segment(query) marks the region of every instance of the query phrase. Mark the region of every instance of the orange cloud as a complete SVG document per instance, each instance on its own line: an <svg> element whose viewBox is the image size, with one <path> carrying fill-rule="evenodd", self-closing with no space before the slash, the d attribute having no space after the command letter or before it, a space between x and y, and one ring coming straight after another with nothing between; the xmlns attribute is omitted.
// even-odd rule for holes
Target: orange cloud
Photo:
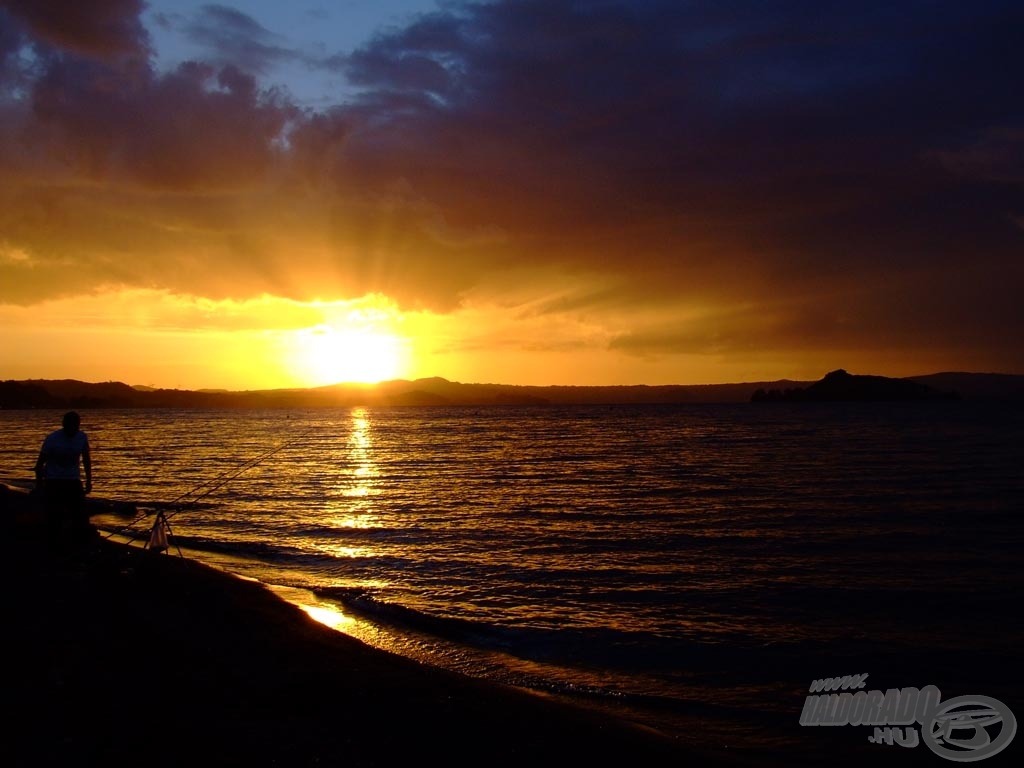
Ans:
<svg viewBox="0 0 1024 768"><path fill-rule="evenodd" d="M457 5L381 33L356 51L320 56L303 53L237 10L208 8L188 27L211 55L166 72L156 70L136 1L90 4L94 13L58 16L55 3L4 2L0 41L0 303L30 307L62 297L141 290L213 301L227 326L236 318L227 308L270 295L299 304L383 295L403 312L448 318L429 354L494 346L539 354L553 348L585 350L611 368L650 360L683 378L704 360L734 372L744 356L828 358L835 349L891 361L919 349L943 367L970 361L995 369L1024 369L1017 285L1022 281L1020 175L1015 157L1022 114L1011 74L1024 66L1011 32L1020 10L1008 3L946 4L929 18L879 2L829 8L809 20L797 5L689 7L670 2L583 4L546 0ZM264 79L269 63L283 58L340 74L359 95L314 110L297 106L285 90ZM491 326L458 329L483 306Z"/></svg>

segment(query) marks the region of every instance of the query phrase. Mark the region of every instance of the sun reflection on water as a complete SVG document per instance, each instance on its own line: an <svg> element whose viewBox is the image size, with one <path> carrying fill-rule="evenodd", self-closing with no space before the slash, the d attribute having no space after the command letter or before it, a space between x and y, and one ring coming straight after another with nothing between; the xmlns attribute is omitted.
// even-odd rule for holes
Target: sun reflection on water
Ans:
<svg viewBox="0 0 1024 768"><path fill-rule="evenodd" d="M366 408L356 407L351 410L350 430L340 460L341 467L336 488L337 500L332 503L332 516L330 522L333 527L344 529L372 529L380 524L373 498L380 493L377 484L381 472L374 458L370 413ZM366 548L340 545L330 545L327 550L333 555L341 557L356 557L367 555Z"/></svg>
<svg viewBox="0 0 1024 768"><path fill-rule="evenodd" d="M295 605L300 608L312 618L320 623L340 631L346 631L357 622L355 618L344 613L338 605L321 601L311 592L304 589L267 583L268 588L282 599Z"/></svg>
<svg viewBox="0 0 1024 768"><path fill-rule="evenodd" d="M312 618L318 622L332 628L340 631L344 631L355 623L355 619L345 614L334 607L325 607L322 605L316 605L300 604L300 607Z"/></svg>

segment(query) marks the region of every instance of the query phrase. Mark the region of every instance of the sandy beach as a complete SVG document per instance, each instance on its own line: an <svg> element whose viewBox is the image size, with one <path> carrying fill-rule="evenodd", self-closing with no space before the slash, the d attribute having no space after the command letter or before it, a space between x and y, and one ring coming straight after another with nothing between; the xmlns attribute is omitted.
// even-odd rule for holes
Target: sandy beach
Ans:
<svg viewBox="0 0 1024 768"><path fill-rule="evenodd" d="M70 765L396 765L430 761L450 765L552 765L565 763L675 765L697 756L700 765L719 762L649 731L535 696L440 671L370 648L320 624L263 587L175 555L159 554L101 539L68 549L57 548L20 514L12 513L9 498L3 511L3 577L8 596L6 698L10 715L5 719L0 761L7 766Z"/></svg>
<svg viewBox="0 0 1024 768"><path fill-rule="evenodd" d="M173 554L159 554L99 538L71 547L57 547L19 506L25 495L0 496L7 623L6 716L0 758L4 766L93 765L385 766L435 762L446 765L696 765L863 765L868 756L873 764L914 765L937 761L926 749L844 748L841 739L808 738L808 752L775 754L714 744L701 749L699 736L688 743L587 709L435 669L367 646L317 622L264 587Z"/></svg>

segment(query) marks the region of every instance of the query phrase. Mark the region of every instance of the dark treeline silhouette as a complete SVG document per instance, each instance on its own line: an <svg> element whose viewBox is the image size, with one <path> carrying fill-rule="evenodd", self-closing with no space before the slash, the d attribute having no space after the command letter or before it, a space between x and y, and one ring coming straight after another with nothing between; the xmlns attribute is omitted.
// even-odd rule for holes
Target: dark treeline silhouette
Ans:
<svg viewBox="0 0 1024 768"><path fill-rule="evenodd" d="M149 387L134 387L118 382L90 383L70 379L9 381L0 382L0 409L52 409L139 408L163 409L244 408L253 409L383 406L595 405L644 404L733 403L789 401L953 399L955 389L964 400L1024 400L1024 376L1011 374L943 373L899 379L876 376L853 376L840 369L817 382L785 380L707 385L537 386L458 383L438 377L367 384L339 384L315 388L241 391L157 389Z"/></svg>
<svg viewBox="0 0 1024 768"><path fill-rule="evenodd" d="M308 389L237 391L198 391L133 387L117 382L92 384L75 380L35 380L3 382L0 386L0 409L51 408L302 408L360 406L449 406L607 404L661 404L727 402L747 402L758 383L706 385L552 386L529 386L494 384L467 384L434 377L410 381L400 380L371 384L340 384Z"/></svg>

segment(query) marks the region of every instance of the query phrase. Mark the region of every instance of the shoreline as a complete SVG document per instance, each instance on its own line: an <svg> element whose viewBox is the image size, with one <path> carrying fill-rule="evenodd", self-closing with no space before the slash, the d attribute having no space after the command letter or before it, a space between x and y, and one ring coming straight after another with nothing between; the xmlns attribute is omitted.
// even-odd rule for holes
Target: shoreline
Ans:
<svg viewBox="0 0 1024 768"><path fill-rule="evenodd" d="M99 538L73 549L55 547L29 515L12 508L25 497L0 494L4 579L9 591L9 668L5 686L14 708L0 743L0 761L11 766L65 765L84 761L113 765L225 764L254 766L395 765L436 758L448 765L693 765L704 766L815 765L849 766L934 764L936 757L924 748L911 750L867 744L866 733L846 728L802 728L796 723L803 701L794 701L792 722L764 713L729 722L713 714L714 702L694 702L691 738L670 737L607 711L559 696L517 689L434 667L373 647L323 623L263 584L193 560ZM739 732L752 726L786 735L790 742L776 748L746 745Z"/></svg>
<svg viewBox="0 0 1024 768"><path fill-rule="evenodd" d="M10 520L9 509L3 512L4 581L14 593L8 609L12 666L5 685L14 706L0 753L4 765L58 765L85 762L108 765L177 765L193 762L246 765L390 765L433 756L450 765L479 765L485 748L489 764L508 765L629 760L642 765L665 765L696 760L704 766L736 763L701 754L651 730L536 695L425 666L366 645L320 623L264 586L194 561L97 538L72 551L55 549L35 529Z"/></svg>

